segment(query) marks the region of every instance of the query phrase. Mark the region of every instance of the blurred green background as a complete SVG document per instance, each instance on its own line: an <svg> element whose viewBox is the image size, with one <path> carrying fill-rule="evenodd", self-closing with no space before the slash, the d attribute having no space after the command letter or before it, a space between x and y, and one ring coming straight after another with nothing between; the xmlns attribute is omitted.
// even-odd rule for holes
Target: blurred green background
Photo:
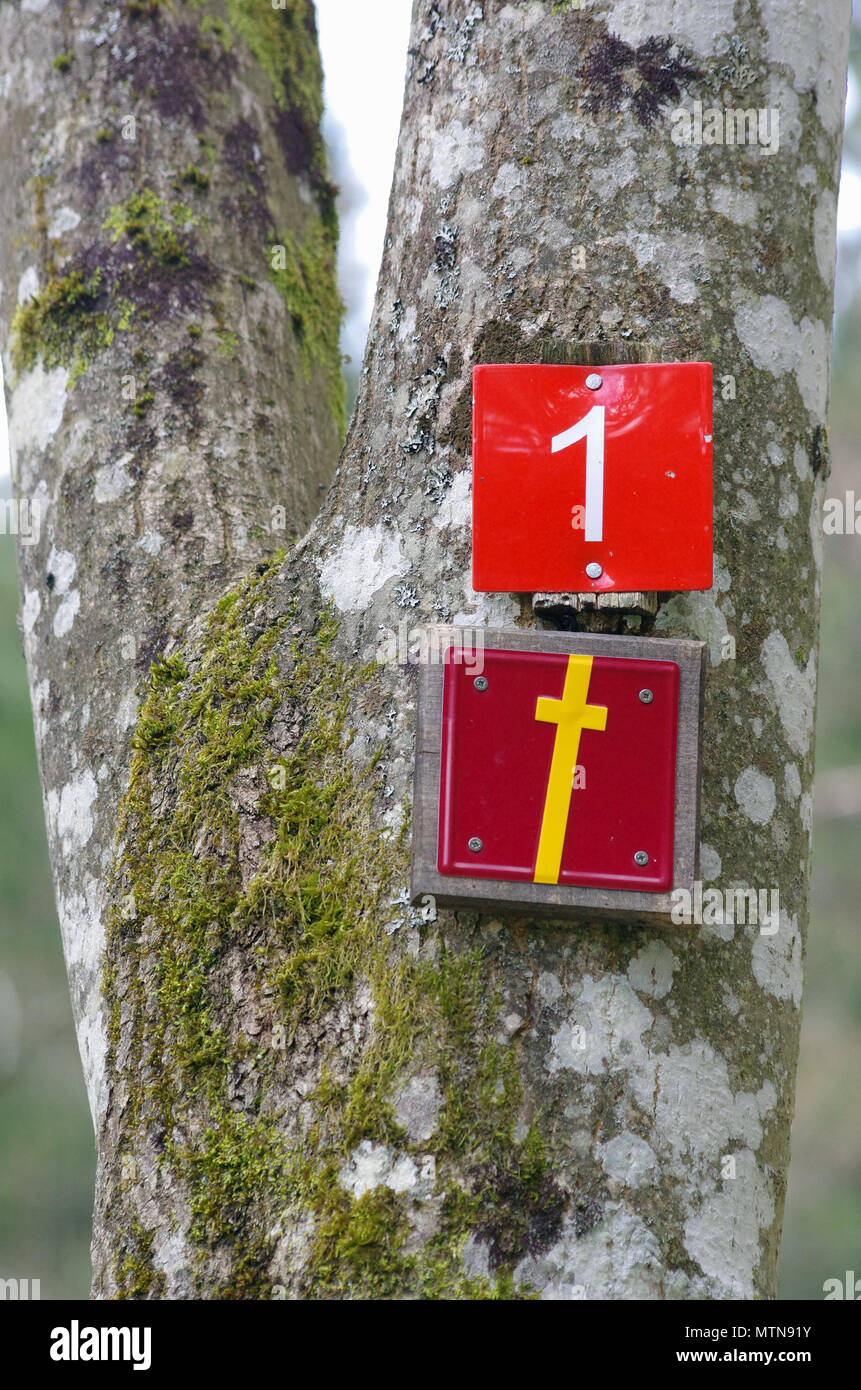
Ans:
<svg viewBox="0 0 861 1390"><path fill-rule="evenodd" d="M53 899L26 674L17 625L15 539L3 534L0 538L0 770L3 792L0 802L0 1278L40 1278L42 1298L87 1297L89 1286L89 1244L94 1174L94 1141L73 1026L59 930Z"/></svg>
<svg viewBox="0 0 861 1390"><path fill-rule="evenodd" d="M42 1298L87 1298L89 1290L89 1239L95 1162L92 1131L77 1051L49 870L26 676L18 632L14 538L0 534L0 773L4 794L0 800L0 1277L40 1278ZM817 746L817 773L812 922L807 959L801 1058L780 1269L780 1297L820 1301L824 1280L861 1267L861 953L858 948L861 830L861 534L826 537ZM832 498L861 487L857 464L861 427L861 231L849 220L841 235L834 375L831 409L832 474L827 491ZM861 219L861 114L853 81L847 119L844 174ZM341 259L342 292L355 317L364 290L347 244ZM361 195L335 148L335 173L353 206ZM856 29L851 64L858 71L860 43ZM349 205L342 224L350 227Z"/></svg>

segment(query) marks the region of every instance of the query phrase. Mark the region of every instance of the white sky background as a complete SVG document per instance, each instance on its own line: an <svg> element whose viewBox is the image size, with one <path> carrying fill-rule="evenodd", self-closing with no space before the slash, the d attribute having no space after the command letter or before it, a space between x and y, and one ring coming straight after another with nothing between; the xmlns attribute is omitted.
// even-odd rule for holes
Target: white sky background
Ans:
<svg viewBox="0 0 861 1390"><path fill-rule="evenodd" d="M325 79L325 134L333 148L333 176L344 188L348 206L341 220L341 246L339 257L342 291L349 300L342 347L357 365L361 360L381 256L402 99L411 4L408 0L315 0ZM861 235L861 171L847 167L842 175L838 208L838 233L841 238ZM0 477L9 471L4 401L0 390ZM853 116L859 101L858 87L850 74L846 118Z"/></svg>
<svg viewBox="0 0 861 1390"><path fill-rule="evenodd" d="M358 363L363 353L382 251L402 103L412 0L315 0L325 81L324 133L333 151L333 179L344 186L348 207L342 216L340 256L342 293L349 292L343 349Z"/></svg>

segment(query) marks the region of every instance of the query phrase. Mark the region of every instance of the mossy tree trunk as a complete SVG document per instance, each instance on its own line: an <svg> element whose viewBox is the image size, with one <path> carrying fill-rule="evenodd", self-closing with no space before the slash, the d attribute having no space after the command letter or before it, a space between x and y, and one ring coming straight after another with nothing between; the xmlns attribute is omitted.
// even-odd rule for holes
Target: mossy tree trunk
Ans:
<svg viewBox="0 0 861 1390"><path fill-rule="evenodd" d="M152 660L202 606L211 606L225 586L306 528L332 475L342 437L343 396L338 345L339 310L334 271L336 216L320 133L321 73L311 0L291 0L285 11L237 0L213 4L59 3L31 0L0 6L0 52L3 56L0 312L16 493L40 508L39 540L19 548L24 644L29 668L51 856L81 1052L95 1119L104 1107L104 1035L100 989L105 893L138 702Z"/></svg>
<svg viewBox="0 0 861 1390"><path fill-rule="evenodd" d="M838 165L849 13L844 3L822 15L810 0L711 5L496 3L416 0L389 232L357 406L335 483L314 527L288 558L260 566L182 636L170 635L137 719L130 783L120 809L102 998L106 1043L94 1253L99 1296L748 1298L773 1295L793 1102L808 882L820 531ZM709 641L701 868L709 885L779 889L777 932L716 921L677 930L414 912L405 899L415 725L415 668L376 660L401 623L532 624L531 605L513 595L477 596L469 586L469 420L473 363L540 360L558 341L716 363L716 583L712 592L662 601L652 631ZM671 110L699 103L779 111L780 147L675 144ZM79 824L75 789L59 822Z"/></svg>

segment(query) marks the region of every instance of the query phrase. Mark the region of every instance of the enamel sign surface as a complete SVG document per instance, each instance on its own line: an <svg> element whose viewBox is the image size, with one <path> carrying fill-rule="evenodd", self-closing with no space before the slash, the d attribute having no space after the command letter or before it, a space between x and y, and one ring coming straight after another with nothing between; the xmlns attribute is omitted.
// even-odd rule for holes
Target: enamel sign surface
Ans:
<svg viewBox="0 0 861 1390"><path fill-rule="evenodd" d="M483 676L475 678L458 651L449 651L444 679L438 868L442 873L537 882L623 887L649 891L668 890L672 885L676 740L679 670L675 663L584 655L498 650L485 652Z"/></svg>
<svg viewBox="0 0 861 1390"><path fill-rule="evenodd" d="M414 813L413 902L430 893L441 905L488 906L575 916L591 908L668 915L673 888L690 887L695 875L703 643L665 638L618 637L572 632L481 630L481 646L466 648L457 629L431 628L439 661L419 667L419 726Z"/></svg>
<svg viewBox="0 0 861 1390"><path fill-rule="evenodd" d="M695 362L609 366L481 365L473 370L473 586L476 591L517 592L702 591L712 585L712 365Z"/></svg>

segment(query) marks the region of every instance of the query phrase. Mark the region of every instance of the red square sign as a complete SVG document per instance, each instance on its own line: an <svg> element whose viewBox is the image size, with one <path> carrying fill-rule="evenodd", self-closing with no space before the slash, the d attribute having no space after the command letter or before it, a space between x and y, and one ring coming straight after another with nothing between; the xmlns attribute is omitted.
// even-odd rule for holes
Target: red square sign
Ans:
<svg viewBox="0 0 861 1390"><path fill-rule="evenodd" d="M480 365L473 370L473 586L477 591L568 592L704 590L712 585L712 367L706 363L665 363L609 366Z"/></svg>
<svg viewBox="0 0 861 1390"><path fill-rule="evenodd" d="M448 876L623 889L656 893L669 890L673 882L677 724L679 703L679 666L673 661L615 658L573 652L485 649L481 676L459 647L445 652L439 798L438 873Z"/></svg>

